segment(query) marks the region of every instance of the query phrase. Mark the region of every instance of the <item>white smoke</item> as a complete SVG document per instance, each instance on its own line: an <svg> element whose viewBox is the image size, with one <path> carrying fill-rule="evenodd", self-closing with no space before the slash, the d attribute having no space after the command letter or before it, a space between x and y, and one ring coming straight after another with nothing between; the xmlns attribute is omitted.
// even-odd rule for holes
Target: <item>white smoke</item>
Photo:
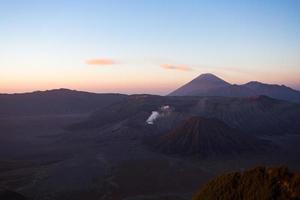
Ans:
<svg viewBox="0 0 300 200"><path fill-rule="evenodd" d="M160 116L159 112L155 111L152 111L152 113L148 118L146 121L147 123L152 125L153 123L154 125L154 121Z"/></svg>
<svg viewBox="0 0 300 200"><path fill-rule="evenodd" d="M164 111L166 111L170 109L170 106L168 105L164 105L166 106L161 106L161 108L160 109Z"/></svg>
<svg viewBox="0 0 300 200"><path fill-rule="evenodd" d="M158 111L152 111L152 113L148 118L146 121L147 124L149 124L153 125L155 121L159 118L163 117L170 114L171 113L173 109L168 105L164 105L163 107L162 105Z"/></svg>

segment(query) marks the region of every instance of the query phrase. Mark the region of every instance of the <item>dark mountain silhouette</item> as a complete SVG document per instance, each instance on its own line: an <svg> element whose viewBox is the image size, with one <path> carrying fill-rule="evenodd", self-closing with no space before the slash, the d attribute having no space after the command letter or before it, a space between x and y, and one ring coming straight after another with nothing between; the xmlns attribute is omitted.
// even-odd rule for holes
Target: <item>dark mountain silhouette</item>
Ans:
<svg viewBox="0 0 300 200"><path fill-rule="evenodd" d="M242 85L231 84L223 80L212 74L202 74L190 82L170 93L169 96L215 96L238 97L246 97L264 95L269 96L273 98L284 100L299 102L300 100L300 92L286 86L282 85L267 84L253 81Z"/></svg>
<svg viewBox="0 0 300 200"><path fill-rule="evenodd" d="M258 82L257 81L253 81L242 85L254 91L256 92L254 93L261 95L266 95L275 98L285 100L296 101L300 101L300 92L288 87L284 85L267 84Z"/></svg>
<svg viewBox="0 0 300 200"><path fill-rule="evenodd" d="M216 178L211 181L203 187L200 190L193 198L193 200L213 200L217 199L228 200L241 200L239 199L248 200L256 199L265 200L295 200L300 199L300 173L291 173L287 168L283 167L258 167L247 171L231 173Z"/></svg>
<svg viewBox="0 0 300 200"><path fill-rule="evenodd" d="M206 157L226 155L238 155L244 153L252 153L260 151L263 149L267 149L268 144L260 140L248 135L242 134L237 130L230 127L223 122L217 119L200 117L191 117L165 135L160 138L158 145L158 149L166 153L174 154L178 154L197 155L201 157Z"/></svg>
<svg viewBox="0 0 300 200"><path fill-rule="evenodd" d="M109 105L113 103L120 102L128 97L126 95L116 94L100 94L85 92L78 91L65 89L54 89L56 90L38 91L30 93L12 94L0 94L0 115L34 115L57 114L88 113L97 109L102 108Z"/></svg>

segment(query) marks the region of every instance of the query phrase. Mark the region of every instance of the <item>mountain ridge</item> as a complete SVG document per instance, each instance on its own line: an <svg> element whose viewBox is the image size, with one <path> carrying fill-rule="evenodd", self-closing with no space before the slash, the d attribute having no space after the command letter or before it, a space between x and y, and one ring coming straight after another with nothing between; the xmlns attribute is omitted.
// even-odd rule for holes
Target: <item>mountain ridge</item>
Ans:
<svg viewBox="0 0 300 200"><path fill-rule="evenodd" d="M55 90L37 91L29 93L5 94L0 94L0 116L8 115L12 116L19 115L34 115L57 114L76 114L88 113L100 108L102 108L114 103L122 101L127 98L127 95L118 94L104 93L100 94L66 89L53 89Z"/></svg>
<svg viewBox="0 0 300 200"><path fill-rule="evenodd" d="M277 99L291 101L296 102L300 102L300 92L287 86L283 85L273 84L269 84L256 81L251 81L247 83L238 85L239 84L233 84L229 83L213 74L206 73L198 76L196 78L180 87L167 95L170 96L214 96L237 97L247 97L263 95L269 96Z"/></svg>

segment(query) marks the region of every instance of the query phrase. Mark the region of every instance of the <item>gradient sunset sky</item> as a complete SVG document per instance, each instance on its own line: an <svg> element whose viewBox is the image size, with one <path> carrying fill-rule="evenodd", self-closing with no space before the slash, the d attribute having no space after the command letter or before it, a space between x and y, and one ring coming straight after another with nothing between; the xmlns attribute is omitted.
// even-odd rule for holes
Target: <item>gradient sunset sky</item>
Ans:
<svg viewBox="0 0 300 200"><path fill-rule="evenodd" d="M0 93L25 92L58 88L66 88L97 92L143 93L160 94L166 94L202 73L213 73L230 82L239 84L254 80L270 83L283 84L300 90L300 0L156 0L0 0Z"/></svg>

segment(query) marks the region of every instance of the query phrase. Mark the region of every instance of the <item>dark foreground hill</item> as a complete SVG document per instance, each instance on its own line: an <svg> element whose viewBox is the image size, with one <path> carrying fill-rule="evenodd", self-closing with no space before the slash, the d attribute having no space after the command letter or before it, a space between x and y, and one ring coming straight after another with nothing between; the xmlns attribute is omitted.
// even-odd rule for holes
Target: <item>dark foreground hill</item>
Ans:
<svg viewBox="0 0 300 200"><path fill-rule="evenodd" d="M235 84L231 84L212 74L202 74L188 83L177 89L169 94L171 96L214 96L237 97L248 97L261 95L265 95L274 98L278 99L291 101L298 102L300 101L300 91L298 91L283 85L269 84L261 83L256 81L252 81L248 83L240 85Z"/></svg>
<svg viewBox="0 0 300 200"><path fill-rule="evenodd" d="M252 153L261 151L268 148L270 146L265 142L248 135L243 134L237 130L230 127L226 124L220 120L212 118L196 117L191 117L181 124L173 129L168 133L160 138L157 147L162 151L166 153L173 154L177 154L196 155L200 157L222 156L227 155L237 155L245 153Z"/></svg>
<svg viewBox="0 0 300 200"><path fill-rule="evenodd" d="M200 190L193 198L193 200L214 200L218 199L223 200L251 200L255 199L264 200L296 200L300 199L300 173L293 173L289 172L287 168L281 167L258 167L247 171L231 173L216 178L211 181L202 188Z"/></svg>

